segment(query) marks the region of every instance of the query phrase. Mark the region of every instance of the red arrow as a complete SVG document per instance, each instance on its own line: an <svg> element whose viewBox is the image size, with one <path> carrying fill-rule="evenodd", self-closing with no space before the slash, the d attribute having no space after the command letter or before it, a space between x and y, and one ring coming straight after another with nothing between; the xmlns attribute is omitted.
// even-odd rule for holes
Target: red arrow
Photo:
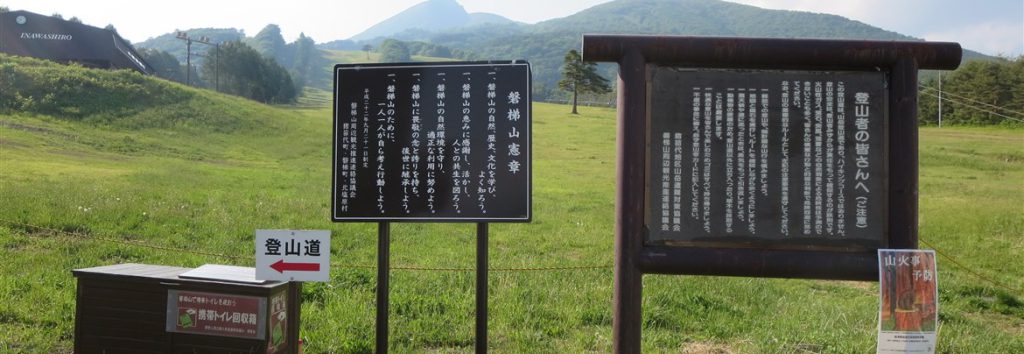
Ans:
<svg viewBox="0 0 1024 354"><path fill-rule="evenodd" d="M270 267L282 274L285 271L320 271L320 263L287 263L282 259L271 265Z"/></svg>

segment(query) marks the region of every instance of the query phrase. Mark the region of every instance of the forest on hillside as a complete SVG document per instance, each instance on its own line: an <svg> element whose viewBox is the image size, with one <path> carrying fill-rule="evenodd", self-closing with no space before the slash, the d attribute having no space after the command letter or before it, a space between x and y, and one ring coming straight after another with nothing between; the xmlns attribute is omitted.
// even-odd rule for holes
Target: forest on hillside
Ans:
<svg viewBox="0 0 1024 354"><path fill-rule="evenodd" d="M921 80L918 98L918 117L921 125L939 125L940 96L942 125L991 125L995 124L1014 125L1024 125L1024 56L1013 59L981 60L968 61L955 71L930 76Z"/></svg>
<svg viewBox="0 0 1024 354"><path fill-rule="evenodd" d="M277 24L269 24L253 37L246 37L242 31L234 29L193 29L162 35L138 44L140 54L154 69L157 75L166 79L237 95L259 101L273 103L293 102L305 86L329 90L330 78L322 74L324 67L331 65L313 39L301 33L293 43L286 43ZM186 57L186 41L179 36L192 38L192 56Z"/></svg>

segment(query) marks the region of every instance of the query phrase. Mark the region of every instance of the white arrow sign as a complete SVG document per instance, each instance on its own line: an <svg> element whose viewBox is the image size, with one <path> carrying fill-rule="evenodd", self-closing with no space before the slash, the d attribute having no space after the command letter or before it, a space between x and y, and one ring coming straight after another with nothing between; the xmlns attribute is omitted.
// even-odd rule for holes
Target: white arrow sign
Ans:
<svg viewBox="0 0 1024 354"><path fill-rule="evenodd" d="M330 230L256 230L255 250L256 266L255 278L261 280L300 281L329 281L330 255Z"/></svg>

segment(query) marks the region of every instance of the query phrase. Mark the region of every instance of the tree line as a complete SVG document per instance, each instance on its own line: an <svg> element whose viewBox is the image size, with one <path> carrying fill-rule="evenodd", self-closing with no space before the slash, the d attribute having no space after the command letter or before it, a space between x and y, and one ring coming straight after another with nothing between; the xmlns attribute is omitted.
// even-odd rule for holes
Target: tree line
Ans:
<svg viewBox="0 0 1024 354"><path fill-rule="evenodd" d="M197 46L193 45L193 63L202 62L197 66L188 69L171 52L150 48L143 48L138 51L154 70L157 76L174 81L212 89L266 103L293 103L304 86L329 87L329 77L322 75L323 69L329 64L321 51L317 49L313 39L302 34L292 43L285 43L278 25L270 24L253 37L220 42L218 46L204 46L206 53L196 53Z"/></svg>
<svg viewBox="0 0 1024 354"><path fill-rule="evenodd" d="M218 47L212 48L207 52L201 66L188 68L168 52L155 49L140 49L139 53L154 70L157 76L181 83L188 81L191 85L212 89L216 89L220 92L231 94L266 103L290 103L296 99L299 92L288 71L272 58L264 56L247 44L240 41L221 42Z"/></svg>
<svg viewBox="0 0 1024 354"><path fill-rule="evenodd" d="M942 124L969 125L1024 124L1024 56L1013 59L981 60L969 61L953 72L943 73L922 79L918 97L918 118L921 125L937 125L939 117L939 97L942 97L941 114Z"/></svg>

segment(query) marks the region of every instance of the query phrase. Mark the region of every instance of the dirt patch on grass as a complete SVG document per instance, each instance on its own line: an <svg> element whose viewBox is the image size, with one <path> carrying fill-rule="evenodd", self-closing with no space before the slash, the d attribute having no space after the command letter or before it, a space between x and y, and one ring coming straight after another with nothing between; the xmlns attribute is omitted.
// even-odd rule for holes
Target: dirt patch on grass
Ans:
<svg viewBox="0 0 1024 354"><path fill-rule="evenodd" d="M0 147L7 148L18 148L27 147L28 145L23 144L0 138Z"/></svg>
<svg viewBox="0 0 1024 354"><path fill-rule="evenodd" d="M731 354L737 352L727 344L707 342L691 342L684 345L680 353L691 354Z"/></svg>
<svg viewBox="0 0 1024 354"><path fill-rule="evenodd" d="M1004 132L976 132L957 130L940 131L932 130L925 131L927 135L954 138L965 138L989 141L995 140L1004 141L1017 141L1024 140L1018 130L1014 129L1009 129Z"/></svg>
<svg viewBox="0 0 1024 354"><path fill-rule="evenodd" d="M56 131L51 129L16 123L10 122L0 121L0 126L12 129L30 132L48 134L62 137L70 139L78 138L74 135L70 134Z"/></svg>
<svg viewBox="0 0 1024 354"><path fill-rule="evenodd" d="M1024 336L1024 319L1009 315L985 313L986 314L976 313L965 313L964 315L971 320L990 325L1012 336Z"/></svg>
<svg viewBox="0 0 1024 354"><path fill-rule="evenodd" d="M824 283L842 287L846 287L873 293L874 291L871 286L875 283L863 281L823 281Z"/></svg>

